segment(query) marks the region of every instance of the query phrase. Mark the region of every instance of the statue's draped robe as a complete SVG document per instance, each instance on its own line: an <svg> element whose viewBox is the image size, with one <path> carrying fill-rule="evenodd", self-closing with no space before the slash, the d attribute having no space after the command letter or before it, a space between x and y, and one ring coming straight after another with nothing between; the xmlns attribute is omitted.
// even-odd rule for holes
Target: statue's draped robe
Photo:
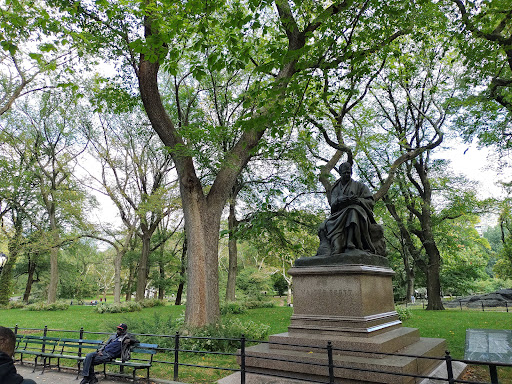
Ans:
<svg viewBox="0 0 512 384"><path fill-rule="evenodd" d="M354 241L361 241L354 244L356 249L367 250L375 254L375 250L370 237L370 232L369 225L376 223L373 214L373 207L375 203L371 191L362 183L351 179L347 184L342 185L341 180L337 180L331 191L331 215L325 222L326 235L332 245L342 235L341 243L346 244L346 238L348 227L353 223L355 226L354 230L359 232L360 236L354 236ZM340 207L340 198L345 196L354 196L358 197L357 204L352 204L345 207Z"/></svg>

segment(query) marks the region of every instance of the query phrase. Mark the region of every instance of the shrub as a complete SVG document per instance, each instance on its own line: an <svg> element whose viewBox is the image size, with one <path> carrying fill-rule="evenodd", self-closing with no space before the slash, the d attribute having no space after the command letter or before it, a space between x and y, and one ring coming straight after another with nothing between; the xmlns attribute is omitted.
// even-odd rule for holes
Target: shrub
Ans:
<svg viewBox="0 0 512 384"><path fill-rule="evenodd" d="M398 314L399 320L402 321L406 320L412 317L412 313L410 309L404 306L398 305L400 306L396 306L395 309Z"/></svg>
<svg viewBox="0 0 512 384"><path fill-rule="evenodd" d="M160 306L164 306L168 303L164 300L156 299L145 299L137 303L139 303L144 308L156 307Z"/></svg>
<svg viewBox="0 0 512 384"><path fill-rule="evenodd" d="M237 281L236 283L239 295L245 299L254 300L262 300L267 292L272 291L272 283L270 277L265 273L253 267L247 267L239 271L237 275Z"/></svg>
<svg viewBox="0 0 512 384"><path fill-rule="evenodd" d="M45 302L38 302L26 306L22 309L24 310L33 311L49 311L66 310L69 308L69 304L62 302L58 302L49 304Z"/></svg>
<svg viewBox="0 0 512 384"><path fill-rule="evenodd" d="M10 309L18 309L23 308L27 305L22 301L10 301L5 308Z"/></svg>
<svg viewBox="0 0 512 384"><path fill-rule="evenodd" d="M231 314L242 314L247 312L247 308L243 303L237 302L226 302L221 305L220 310L220 311L222 315Z"/></svg>
<svg viewBox="0 0 512 384"><path fill-rule="evenodd" d="M170 317L166 318L154 313L153 318L135 319L130 319L130 328L132 332L149 334L174 336L177 331L182 336L180 339L180 348L192 350L232 352L240 347L240 336L244 334L247 340L262 340L267 338L270 329L269 325L262 324L251 321L243 322L238 319L228 319L224 320L219 324L202 327L189 327L184 324L184 315L174 318ZM160 347L167 348L174 348L174 337L168 337L164 338L160 336L143 336L144 341L150 343L157 343Z"/></svg>
<svg viewBox="0 0 512 384"><path fill-rule="evenodd" d="M243 334L247 340L261 340L267 338L271 326L254 322L250 320L244 323L239 319L227 319L218 324L205 326L200 328L186 327L184 326L180 333L184 336L181 340L182 348L192 350L211 351L234 352L240 347L240 339Z"/></svg>
<svg viewBox="0 0 512 384"><path fill-rule="evenodd" d="M275 304L273 301L269 300L250 300L252 301L247 301L245 304L248 309L263 308L272 308L276 305Z"/></svg>
<svg viewBox="0 0 512 384"><path fill-rule="evenodd" d="M282 274L276 273L271 276L272 285L273 284L274 289L279 296L283 296L286 292L288 289L288 284L285 278Z"/></svg>
<svg viewBox="0 0 512 384"><path fill-rule="evenodd" d="M115 313L130 312L141 311L143 306L137 302L128 301L130 302L124 302L120 304L114 303L102 303L98 304L95 308L96 312L101 313L99 314L106 313Z"/></svg>

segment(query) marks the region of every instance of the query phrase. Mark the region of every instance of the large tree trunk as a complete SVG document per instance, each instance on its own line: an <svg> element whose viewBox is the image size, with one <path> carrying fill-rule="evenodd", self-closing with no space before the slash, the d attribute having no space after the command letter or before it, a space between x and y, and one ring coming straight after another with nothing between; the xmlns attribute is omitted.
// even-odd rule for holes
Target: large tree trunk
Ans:
<svg viewBox="0 0 512 384"><path fill-rule="evenodd" d="M234 233L236 226L235 205L235 201L233 198L230 202L229 207L228 228L229 232L228 251L229 262L228 267L228 274L226 290L226 294L225 301L236 301L236 288L237 266L237 241Z"/></svg>
<svg viewBox="0 0 512 384"><path fill-rule="evenodd" d="M34 279L34 275L36 267L36 263L32 260L31 260L29 256L28 267L28 274L26 286L25 291L23 297L23 302L28 303L32 287L35 280Z"/></svg>
<svg viewBox="0 0 512 384"><path fill-rule="evenodd" d="M142 247L141 258L139 262L137 277L136 301L142 301L145 297L145 292L147 283L147 279L149 268L149 260L150 246L151 234L145 232L142 237Z"/></svg>
<svg viewBox="0 0 512 384"><path fill-rule="evenodd" d="M406 301L408 302L412 302L412 298L414 295L415 284L415 280L414 271L411 269L406 269L406 274L407 292L407 296Z"/></svg>
<svg viewBox="0 0 512 384"><path fill-rule="evenodd" d="M225 202L207 204L201 188L193 188L189 189L181 186L187 239L187 251L188 256L187 271L188 278L187 283L187 303L185 314L186 323L193 326L201 326L217 322L220 317L220 312L218 288L218 248L221 213Z"/></svg>
<svg viewBox="0 0 512 384"><path fill-rule="evenodd" d="M158 298L159 300L163 300L165 296L164 282L165 276L165 270L164 261L162 260L163 254L163 247L162 245L161 259L160 257L159 266L159 271L160 283L158 289Z"/></svg>
<svg viewBox="0 0 512 384"><path fill-rule="evenodd" d="M419 217L421 229L417 234L424 248L428 258L427 273L427 291L428 299L427 310L445 310L442 303L441 292L440 272L441 256L435 240L432 225L431 205L432 199L432 187L427 174L427 168L425 160L421 158L413 164L415 168L423 186L422 202L421 213ZM412 181L412 175L408 177Z"/></svg>
<svg viewBox="0 0 512 384"><path fill-rule="evenodd" d="M181 257L180 275L180 279L176 295L175 305L181 305L182 297L183 292L186 279L186 266L187 244L187 240L186 235L183 242L183 247Z"/></svg>
<svg viewBox="0 0 512 384"><path fill-rule="evenodd" d="M427 310L443 310L445 309L442 303L440 275L440 266L441 258L440 253L433 238L433 234L429 231L424 230L425 238L423 242L428 257L427 276L427 291L428 299Z"/></svg>
<svg viewBox="0 0 512 384"><path fill-rule="evenodd" d="M59 249L56 247L52 247L50 254L50 281L48 287L48 293L47 302L50 304L55 303L57 299L58 277L58 263Z"/></svg>
<svg viewBox="0 0 512 384"><path fill-rule="evenodd" d="M48 287L48 293L47 302L50 304L56 302L57 298L57 292L59 275L58 264L60 241L59 230L57 225L56 210L55 203L54 205L53 201L47 204L50 222L50 227L52 231L53 235L53 246L50 251L50 281Z"/></svg>
<svg viewBox="0 0 512 384"><path fill-rule="evenodd" d="M131 264L129 268L129 274L127 284L125 299L125 301L131 301L132 295L132 288L134 276L135 267L134 264Z"/></svg>

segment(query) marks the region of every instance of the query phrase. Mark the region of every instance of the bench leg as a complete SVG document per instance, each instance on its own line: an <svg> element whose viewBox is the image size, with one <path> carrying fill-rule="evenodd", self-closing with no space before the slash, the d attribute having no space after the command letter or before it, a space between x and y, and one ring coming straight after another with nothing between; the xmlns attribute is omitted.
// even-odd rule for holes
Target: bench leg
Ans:
<svg viewBox="0 0 512 384"><path fill-rule="evenodd" d="M45 356L43 359L43 366L42 368L41 375L45 373L44 372L46 367L46 362L47 358ZM50 361L51 363L51 360Z"/></svg>
<svg viewBox="0 0 512 384"><path fill-rule="evenodd" d="M37 367L37 362L38 356L36 356L34 362L34 367L32 372L34 373Z"/></svg>

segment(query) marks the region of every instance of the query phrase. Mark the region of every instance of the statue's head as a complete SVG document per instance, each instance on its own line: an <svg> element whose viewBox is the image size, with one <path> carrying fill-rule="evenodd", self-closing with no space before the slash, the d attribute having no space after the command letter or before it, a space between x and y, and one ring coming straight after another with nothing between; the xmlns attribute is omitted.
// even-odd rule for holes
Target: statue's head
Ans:
<svg viewBox="0 0 512 384"><path fill-rule="evenodd" d="M352 173L352 164L348 162L345 162L341 164L339 168L339 172L341 176L341 181L344 183L348 182L350 180Z"/></svg>

